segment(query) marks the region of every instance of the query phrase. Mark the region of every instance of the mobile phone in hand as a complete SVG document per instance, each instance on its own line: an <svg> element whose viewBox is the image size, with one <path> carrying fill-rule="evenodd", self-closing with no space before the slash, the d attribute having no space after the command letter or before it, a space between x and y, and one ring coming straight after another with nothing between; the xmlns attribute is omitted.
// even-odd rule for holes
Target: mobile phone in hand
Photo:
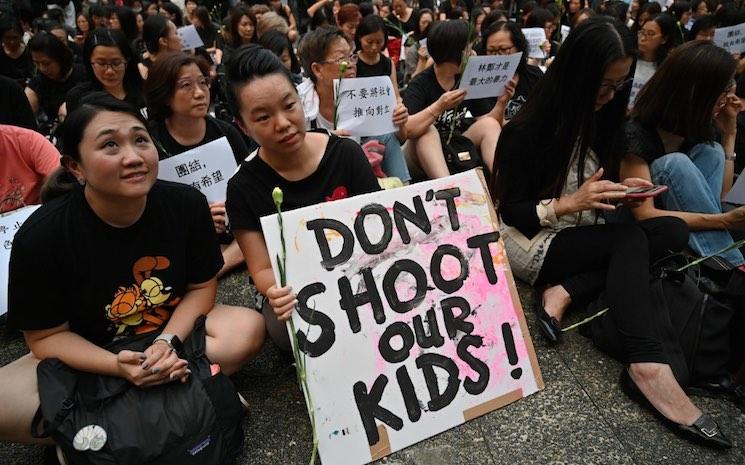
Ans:
<svg viewBox="0 0 745 465"><path fill-rule="evenodd" d="M667 191L669 186L663 185L656 185L649 187L635 187L627 189L626 194L626 198L637 199L641 199L655 197Z"/></svg>

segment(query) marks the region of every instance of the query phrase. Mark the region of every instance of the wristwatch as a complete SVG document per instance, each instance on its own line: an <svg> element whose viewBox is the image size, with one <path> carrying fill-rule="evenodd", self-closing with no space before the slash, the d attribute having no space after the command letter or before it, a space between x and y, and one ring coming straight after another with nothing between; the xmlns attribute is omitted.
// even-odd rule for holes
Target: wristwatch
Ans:
<svg viewBox="0 0 745 465"><path fill-rule="evenodd" d="M181 353L183 350L183 343L177 335L166 333L162 333L154 339L153 342L154 343L158 341L162 341L166 343L170 348L174 349L177 353Z"/></svg>
<svg viewBox="0 0 745 465"><path fill-rule="evenodd" d="M737 156L737 154L733 152L733 154L729 156L725 155L725 160L728 161L735 161Z"/></svg>

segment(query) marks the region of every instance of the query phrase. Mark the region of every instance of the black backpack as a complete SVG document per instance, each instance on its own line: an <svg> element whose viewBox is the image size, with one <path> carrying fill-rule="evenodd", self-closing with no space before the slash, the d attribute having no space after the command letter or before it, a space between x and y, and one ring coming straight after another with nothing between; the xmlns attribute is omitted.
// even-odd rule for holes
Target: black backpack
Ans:
<svg viewBox="0 0 745 465"><path fill-rule="evenodd" d="M41 404L32 424L32 434L36 437L51 437L61 448L70 465L149 465L220 465L233 463L241 452L243 440L242 421L245 414L237 393L230 379L222 373L212 374L210 363L205 354L205 317L200 317L191 336L185 341L183 358L187 359L192 373L186 383L175 382L148 388L138 388L124 379L80 372L69 367L57 359L46 359L37 368L39 393ZM150 334L108 347L113 353L128 349L141 351L148 347L156 335Z"/></svg>
<svg viewBox="0 0 745 465"><path fill-rule="evenodd" d="M701 276L697 268L693 267L683 271L677 271L685 262L678 257L669 257L663 264L653 268L651 286L653 305L666 311L655 312L656 321L652 322L660 332L659 336L673 372L680 385L690 392L718 391L728 395L737 387L732 385L731 368L742 356L737 349L742 332L734 328L742 323L742 308L725 295L713 295L703 290L710 288L710 282ZM611 317L606 314L595 319L581 332L591 338L597 347L611 356L624 362L625 352L620 335ZM607 307L605 296L601 296L588 306L589 313L594 314Z"/></svg>

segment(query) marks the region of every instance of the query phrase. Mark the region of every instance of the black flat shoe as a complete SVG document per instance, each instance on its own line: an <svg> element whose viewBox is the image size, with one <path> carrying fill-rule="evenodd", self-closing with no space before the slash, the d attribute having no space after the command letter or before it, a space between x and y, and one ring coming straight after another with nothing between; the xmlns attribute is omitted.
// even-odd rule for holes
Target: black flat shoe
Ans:
<svg viewBox="0 0 745 465"><path fill-rule="evenodd" d="M533 291L533 301L539 327L543 335L552 343L557 343L561 341L562 337L562 333L560 324L558 320L547 313L544 307L543 292L543 288L535 288Z"/></svg>
<svg viewBox="0 0 745 465"><path fill-rule="evenodd" d="M690 426L676 423L662 415L649 401L639 389L631 378L626 368L621 371L619 380L619 384L622 390L628 397L653 413L669 429L677 435L691 442L697 443L705 446L717 449L728 449L732 447L732 443L723 433L714 419L708 414L704 413Z"/></svg>

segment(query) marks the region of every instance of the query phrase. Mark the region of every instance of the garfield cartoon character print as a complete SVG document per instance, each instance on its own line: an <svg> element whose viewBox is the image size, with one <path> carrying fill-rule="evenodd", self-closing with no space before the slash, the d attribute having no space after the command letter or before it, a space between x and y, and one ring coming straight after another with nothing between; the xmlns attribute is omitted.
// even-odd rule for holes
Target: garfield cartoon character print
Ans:
<svg viewBox="0 0 745 465"><path fill-rule="evenodd" d="M167 269L170 265L168 258L161 256L147 256L139 258L133 265L132 272L135 283L128 286L119 286L115 292L112 303L105 306L106 316L116 328L116 337L120 337L151 332L159 328L169 319L172 312L181 299L177 297L171 298L172 288L164 283L155 273Z"/></svg>

